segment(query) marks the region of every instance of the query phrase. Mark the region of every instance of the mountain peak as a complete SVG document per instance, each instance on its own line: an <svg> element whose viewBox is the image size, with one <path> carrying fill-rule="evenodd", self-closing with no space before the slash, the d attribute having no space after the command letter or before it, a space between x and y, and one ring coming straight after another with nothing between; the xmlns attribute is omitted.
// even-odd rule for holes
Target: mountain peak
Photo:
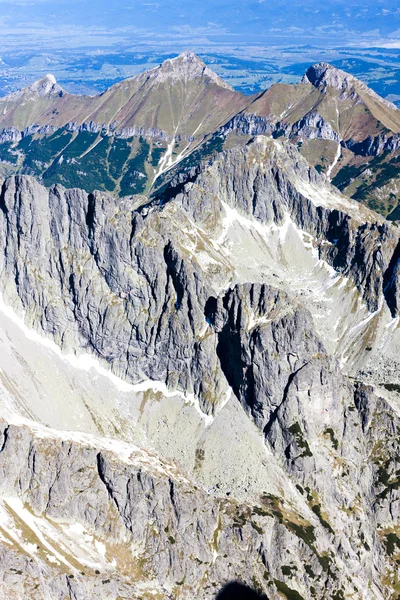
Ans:
<svg viewBox="0 0 400 600"><path fill-rule="evenodd" d="M301 82L304 83L310 83L316 87L320 87L322 85L327 85L332 87L339 91L343 91L354 85L358 80L353 76L325 62L320 62L309 67Z"/></svg>
<svg viewBox="0 0 400 600"><path fill-rule="evenodd" d="M170 60L175 61L188 61L201 63L202 65L204 64L198 56L193 52L189 50L182 52L180 55Z"/></svg>
<svg viewBox="0 0 400 600"><path fill-rule="evenodd" d="M152 70L148 73L158 82L162 82L167 80L180 81L188 81L204 77L210 80L219 86L229 90L233 92L233 88L222 79L213 71L194 53L190 51L186 51L174 58L165 60L160 66Z"/></svg>
<svg viewBox="0 0 400 600"><path fill-rule="evenodd" d="M58 95L62 95L64 92L63 88L58 84L54 75L50 74L46 74L46 75L29 86L27 90L41 96Z"/></svg>
<svg viewBox="0 0 400 600"><path fill-rule="evenodd" d="M310 83L317 88L324 88L328 86L333 88L342 94L348 92L352 93L355 92L364 99L366 94L393 110L398 110L396 106L383 98L354 76L326 62L321 62L310 66L300 82L305 84Z"/></svg>

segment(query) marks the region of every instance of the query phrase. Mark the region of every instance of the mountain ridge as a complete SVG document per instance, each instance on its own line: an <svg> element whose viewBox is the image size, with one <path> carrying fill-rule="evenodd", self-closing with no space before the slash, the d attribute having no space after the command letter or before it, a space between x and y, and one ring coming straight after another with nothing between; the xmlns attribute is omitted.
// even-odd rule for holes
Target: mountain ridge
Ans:
<svg viewBox="0 0 400 600"><path fill-rule="evenodd" d="M89 117L91 113L103 116L96 122L102 126L118 120L117 115L123 108L122 100L129 102L138 90L147 84L154 83L160 85L168 81L174 84L200 80L204 80L204 85L210 84L232 93L230 98L243 96L237 92L208 67L193 53L188 51L173 59L167 59L161 65L115 84L103 92L95 96L83 96L66 93L56 82L53 75L48 75L18 92L11 94L0 99L0 108L3 104L3 114L0 118L0 126L11 127L16 127L22 130L32 125L48 125L53 122L55 126L62 126L67 124L71 119L80 125L89 122ZM48 107L46 112L39 115L39 122L31 122L28 115L24 122L20 121L15 122L8 116L11 109L7 106L10 101L33 93L50 98L61 94L62 101L59 109L55 104ZM125 87L128 92L128 95L122 94L122 98L117 101L116 112L105 120L105 101L123 91ZM65 110L65 115L58 118L50 115L55 110ZM70 112L66 103L71 103L71 107L74 113ZM42 121L50 117L50 121ZM129 97L129 90L133 96ZM131 90L128 86L133 86Z"/></svg>
<svg viewBox="0 0 400 600"><path fill-rule="evenodd" d="M321 62L313 65L307 70L300 83L310 83L318 88L321 84L333 87L339 91L345 92L344 91L355 87L360 89L376 99L386 104L387 107L393 110L399 110L394 104L381 97L364 83L354 76L325 62Z"/></svg>
<svg viewBox="0 0 400 600"><path fill-rule="evenodd" d="M0 284L5 306L0 305L0 392L1 420L0 425L0 571L5 595L13 585L24 598L98 595L99 599L122 596L151 597L211 600L225 583L237 578L274 600L284 595L383 600L397 592L398 462L399 400L393 386L399 385L398 227L338 191L310 165L290 141L260 135L246 145L238 145L186 171L156 196L119 199L106 193L42 186L31 175L12 176L2 184L0 197ZM32 393L21 392L32 378Z"/></svg>
<svg viewBox="0 0 400 600"><path fill-rule="evenodd" d="M91 192L98 187L122 196L148 192L163 179L173 166L196 154L204 158L211 148L212 152L239 143L247 143L250 133L286 137L296 144L309 162L328 175L342 191L390 218L395 218L400 196L400 114L398 109L382 99L360 81L327 63L318 63L309 68L301 83L293 85L277 84L256 96L245 96L233 90L193 53L185 52L155 68L114 85L101 94L92 97L67 94L51 79L40 80L23 91L0 100L0 140L0 174L6 176L17 171L38 176L47 186L58 182L70 187L82 187ZM116 156L121 165L116 172L109 163L109 156Z"/></svg>

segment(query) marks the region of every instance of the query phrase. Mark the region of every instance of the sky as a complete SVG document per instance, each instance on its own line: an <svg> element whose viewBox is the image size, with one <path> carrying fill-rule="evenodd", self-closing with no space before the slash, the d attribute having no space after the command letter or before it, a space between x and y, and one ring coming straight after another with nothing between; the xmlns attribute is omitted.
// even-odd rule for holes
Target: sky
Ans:
<svg viewBox="0 0 400 600"><path fill-rule="evenodd" d="M175 39L187 38L244 43L274 43L279 44L296 43L351 45L400 47L400 0L171 0L170 0L0 0L0 48L29 42L38 45L89 45L101 47L142 39L158 40L162 43L169 43Z"/></svg>

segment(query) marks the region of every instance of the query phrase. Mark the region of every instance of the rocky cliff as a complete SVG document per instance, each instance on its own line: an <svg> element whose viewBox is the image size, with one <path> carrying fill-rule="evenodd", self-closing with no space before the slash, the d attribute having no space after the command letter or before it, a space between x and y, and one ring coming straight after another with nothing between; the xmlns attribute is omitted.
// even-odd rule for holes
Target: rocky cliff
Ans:
<svg viewBox="0 0 400 600"><path fill-rule="evenodd" d="M17 176L3 182L0 197L0 285L8 316L32 338L47 358L31 374L41 387L33 401L1 372L0 399L4 416L0 439L1 554L0 590L17 598L63 597L213 598L224 584L237 578L271 598L396 598L399 539L398 430L398 229L369 210L339 194L326 178L310 167L291 143L262 136L184 171L151 197L138 196L124 199L55 186L47 190L30 177ZM70 413L76 414L80 434L70 424L71 414L51 416L41 406L48 394L50 404L64 404L57 390L43 392L43 379L54 377L51 365L57 345L64 353L56 360L60 381L73 363ZM1 341L27 373L33 358L14 331ZM75 375L89 354L88 380L96 386L96 372L119 388L99 387L99 400Z"/></svg>

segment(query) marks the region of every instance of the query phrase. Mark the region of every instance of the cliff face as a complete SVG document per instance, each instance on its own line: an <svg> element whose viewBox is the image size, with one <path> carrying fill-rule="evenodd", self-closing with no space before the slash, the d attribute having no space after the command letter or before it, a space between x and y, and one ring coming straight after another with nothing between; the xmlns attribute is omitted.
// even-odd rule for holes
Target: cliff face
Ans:
<svg viewBox="0 0 400 600"><path fill-rule="evenodd" d="M16 176L3 182L0 198L0 283L4 301L38 334L46 353L54 341L65 353L78 353L77 370L88 355L102 377L110 368L121 391L101 391L97 404L74 375L70 411L80 420L89 411L96 433L68 431L70 416L59 415L56 426L38 405L45 399L21 401L19 389L1 374L0 399L7 408L0 435L1 591L16 590L16 597L98 598L138 597L213 598L224 583L237 578L271 597L388 599L397 585L396 563L399 545L398 424L398 230L367 209L339 194L289 143L262 137L180 174L158 195L121 200L99 192L92 194L55 186L47 190L30 177ZM13 355L23 365L31 360L10 333ZM39 367L53 376L44 359ZM53 402L63 403L53 390Z"/></svg>
<svg viewBox="0 0 400 600"><path fill-rule="evenodd" d="M381 549L371 530L354 519L353 528L360 528L357 540L346 519L347 533L352 533L353 547L343 541L344 549L336 552L336 544L343 534L341 525L329 524L319 497L313 489L309 507L305 502L301 513L281 498L264 493L256 504L240 504L235 499L212 497L172 467L153 456L128 447L100 450L98 439L84 444L46 432L32 433L27 427L3 426L0 468L2 475L2 560L0 570L4 594L12 588L18 597L62 597L83 598L95 593L102 598L118 598L122 593L145 599L150 592L158 597L212 598L224 582L239 579L275 598L284 585L298 589L304 598L314 589L322 596L326 587L332 593L349 590L345 574L351 574L353 581L351 589L366 577L374 579L377 575L373 561ZM354 556L360 546L362 558L356 569L341 571L346 554ZM371 547L368 553L362 546L359 535L365 536ZM373 585L374 597L383 597Z"/></svg>
<svg viewBox="0 0 400 600"><path fill-rule="evenodd" d="M391 571L396 578L396 531L400 507L397 480L398 419L390 404L366 386L346 380L313 331L310 313L283 293L264 285L243 284L207 304L207 317L218 336L217 354L234 395L261 432L265 446L264 466L280 489L275 495L259 487L257 497L239 502L231 492L208 491L196 482L196 468L191 476L172 463L128 443L71 432L61 432L30 423L2 424L0 440L2 590L5 595L12 589L17 597L84 598L94 593L101 598L116 598L124 594L146 599L149 593L157 597L212 598L226 581L238 579L276 599L283 589L304 597L336 594L364 598L386 598L390 588L384 579ZM212 432L204 430L201 454L197 449L196 462L203 462L212 445Z"/></svg>
<svg viewBox="0 0 400 600"><path fill-rule="evenodd" d="M130 201L119 201L100 192L90 196L79 190L66 190L56 186L48 191L30 178L18 177L4 182L1 198L2 251L0 255L3 289L8 301L25 312L28 324L40 328L65 349L84 347L109 363L114 372L134 382L143 378L155 379L199 397L206 412L212 411L213 402L221 395L225 384L215 352L216 339L210 331L203 311L209 296L237 279L235 259L224 248L224 232L229 221L223 212L235 211L261 227L282 227L287 218L304 234L312 236L313 251L337 271L354 283L368 311L372 313L385 306L396 317L398 297L397 254L398 235L396 230L338 194L287 144L261 139L246 148L232 151L191 177L189 183L168 190L145 206L136 206ZM195 247L202 251L196 258Z"/></svg>

